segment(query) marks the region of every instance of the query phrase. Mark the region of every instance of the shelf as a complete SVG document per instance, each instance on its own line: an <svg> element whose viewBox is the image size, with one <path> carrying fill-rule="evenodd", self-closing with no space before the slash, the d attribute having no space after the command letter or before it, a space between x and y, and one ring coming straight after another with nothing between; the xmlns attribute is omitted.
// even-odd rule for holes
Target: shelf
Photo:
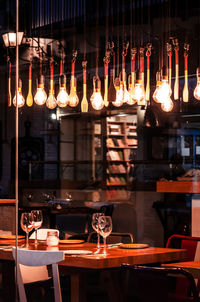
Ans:
<svg viewBox="0 0 200 302"><path fill-rule="evenodd" d="M103 184L104 184L104 188L107 187L107 198L111 200L120 200L122 199L126 200L130 197L127 193L130 188L130 184L128 181L129 165L132 161L128 158L132 158L135 159L134 155L137 148L137 127L135 123L131 122L132 118L127 119L127 122L124 117L120 120L111 120L105 119L105 124L102 124L102 131L103 135L102 140L102 146L100 147L96 147L96 150L100 150L102 148L102 155L104 159L103 174L104 179ZM100 135L96 137L98 138Z"/></svg>

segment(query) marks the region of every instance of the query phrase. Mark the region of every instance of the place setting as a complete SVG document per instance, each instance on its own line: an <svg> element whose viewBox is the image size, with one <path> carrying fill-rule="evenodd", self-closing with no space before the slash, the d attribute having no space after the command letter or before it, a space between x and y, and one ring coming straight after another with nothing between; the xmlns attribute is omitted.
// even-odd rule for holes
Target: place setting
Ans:
<svg viewBox="0 0 200 302"><path fill-rule="evenodd" d="M94 251L82 251L82 255L86 256L98 258L99 257L106 257L108 254L107 250L108 246L106 244L106 239L110 234L112 231L112 218L109 216L105 216L104 213L100 213L94 213L92 216L92 227L97 234L97 243L96 250ZM103 243L101 246L100 240L100 236L104 237L103 238ZM113 244L113 246L116 246L116 244ZM80 253L81 256L81 252L77 252Z"/></svg>
<svg viewBox="0 0 200 302"><path fill-rule="evenodd" d="M97 258L101 256L105 257L107 254L106 238L109 236L112 230L112 220L110 216L106 216L102 213L94 213L92 217L92 226L94 230L97 234L97 243L96 247L94 251L85 249L70 249L64 250L64 254L67 255L75 257L93 257ZM85 242L82 240L73 240L67 239L65 240L60 240L59 243L64 244L76 244L80 244ZM103 243L101 246L100 241L100 236L104 237L103 238ZM112 245L116 247L116 244Z"/></svg>
<svg viewBox="0 0 200 302"><path fill-rule="evenodd" d="M26 212L22 213L20 221L20 224L22 229L26 234L25 244L22 245L21 248L28 248L30 247L29 238L29 234L33 229L35 230L35 234L34 245L36 246L38 245L37 230L41 227L43 222L43 218L42 211L40 210L33 210L30 212Z"/></svg>
<svg viewBox="0 0 200 302"><path fill-rule="evenodd" d="M7 251L12 249L12 247L16 242L16 235L11 233L11 231L1 231L0 234L0 250L5 250ZM17 239L19 243L23 243L25 239L25 236L23 235L18 235Z"/></svg>
<svg viewBox="0 0 200 302"><path fill-rule="evenodd" d="M126 243L128 244L123 244L119 245L119 248L124 249L141 249L148 248L149 246L149 244L137 243Z"/></svg>

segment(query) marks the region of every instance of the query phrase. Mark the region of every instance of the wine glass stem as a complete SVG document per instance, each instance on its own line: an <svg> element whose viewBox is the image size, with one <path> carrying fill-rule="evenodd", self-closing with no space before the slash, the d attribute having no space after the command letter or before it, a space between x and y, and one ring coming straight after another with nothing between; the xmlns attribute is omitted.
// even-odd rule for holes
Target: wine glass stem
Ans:
<svg viewBox="0 0 200 302"><path fill-rule="evenodd" d="M97 231L97 249L100 249L100 235Z"/></svg>
<svg viewBox="0 0 200 302"><path fill-rule="evenodd" d="M29 245L28 240L28 232L26 232L26 247L27 249Z"/></svg>
<svg viewBox="0 0 200 302"><path fill-rule="evenodd" d="M106 237L103 237L104 246L103 253L105 256L106 252Z"/></svg>
<svg viewBox="0 0 200 302"><path fill-rule="evenodd" d="M38 243L37 236L37 229L35 229L35 245L39 244Z"/></svg>

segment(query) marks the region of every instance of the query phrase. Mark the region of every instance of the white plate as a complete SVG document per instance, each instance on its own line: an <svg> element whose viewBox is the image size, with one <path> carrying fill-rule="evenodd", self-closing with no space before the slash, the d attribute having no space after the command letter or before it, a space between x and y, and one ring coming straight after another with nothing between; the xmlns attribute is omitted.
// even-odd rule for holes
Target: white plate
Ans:
<svg viewBox="0 0 200 302"><path fill-rule="evenodd" d="M86 250L66 250L65 249L64 254L71 255L88 255L94 253L92 251Z"/></svg>

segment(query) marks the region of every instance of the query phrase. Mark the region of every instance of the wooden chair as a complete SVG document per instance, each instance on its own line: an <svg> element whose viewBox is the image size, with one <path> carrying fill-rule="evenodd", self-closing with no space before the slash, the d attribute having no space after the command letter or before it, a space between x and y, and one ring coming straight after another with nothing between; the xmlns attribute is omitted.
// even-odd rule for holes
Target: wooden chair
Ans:
<svg viewBox="0 0 200 302"><path fill-rule="evenodd" d="M168 268L154 267L138 266L122 265L122 275L125 271L125 273L130 272L130 282L127 290L126 287L127 298L123 301L158 302L187 302L191 301L195 302L199 301L198 294L195 282L193 276L187 271L182 269L176 268ZM186 294L183 292L179 295L174 291L172 281L173 275L175 279L177 276L187 280L190 285L190 291Z"/></svg>
<svg viewBox="0 0 200 302"><path fill-rule="evenodd" d="M42 251L30 250L18 248L17 251L17 264L16 262L17 270L18 288L19 292L20 302L27 302L27 299L25 291L24 284L26 283L23 278L22 268L24 268L24 266L31 268L32 267L38 267L43 266L52 265L53 280L54 288L54 294L55 302L62 302L62 298L60 286L60 281L57 263L63 260L64 258L64 253L61 251ZM40 276L37 272L37 280L35 281L39 281L44 280L44 275ZM13 256L16 261L16 249L14 246L12 249ZM31 274L31 272L28 273ZM48 276L45 277L48 278Z"/></svg>

